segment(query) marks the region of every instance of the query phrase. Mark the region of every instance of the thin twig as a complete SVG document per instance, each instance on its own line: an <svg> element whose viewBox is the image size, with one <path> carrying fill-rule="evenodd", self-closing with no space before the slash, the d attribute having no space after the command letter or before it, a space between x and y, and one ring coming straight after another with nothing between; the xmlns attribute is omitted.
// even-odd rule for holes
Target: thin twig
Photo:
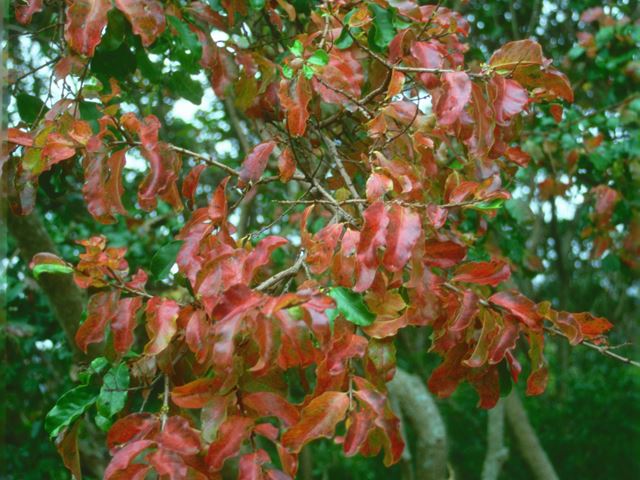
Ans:
<svg viewBox="0 0 640 480"><path fill-rule="evenodd" d="M169 409L169 401L170 383L169 376L165 374L164 379L164 385L163 404L161 408L161 429L163 430L165 426L168 417Z"/></svg>
<svg viewBox="0 0 640 480"><path fill-rule="evenodd" d="M290 267L276 274L263 282L256 287L255 290L262 292L277 284L282 280L294 275L299 271L302 266L304 262L305 255L304 251L301 251L295 263Z"/></svg>

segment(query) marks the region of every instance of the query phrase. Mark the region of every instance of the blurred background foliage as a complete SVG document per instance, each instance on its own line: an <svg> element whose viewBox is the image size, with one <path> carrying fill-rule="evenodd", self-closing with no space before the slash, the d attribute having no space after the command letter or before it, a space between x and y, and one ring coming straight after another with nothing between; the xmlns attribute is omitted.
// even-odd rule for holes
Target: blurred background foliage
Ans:
<svg viewBox="0 0 640 480"><path fill-rule="evenodd" d="M537 169L521 169L514 196L489 226L491 243L513 262L517 285L534 300L551 299L557 308L606 316L616 325L610 339L623 355L638 358L640 287L640 9L639 1L597 2L586 0L498 0L489 2L445 1L441 4L461 11L471 23L468 59L482 63L500 45L510 40L533 37L543 45L543 51L571 78L576 97L574 105L565 105L562 120L557 124L546 107L529 115L519 127ZM544 396L523 400L531 420L561 479L640 479L640 372L582 347L571 348L562 342L549 342L546 352L551 371L551 383ZM45 414L78 374L63 333L9 236L3 266L5 305L2 321L2 447L0 451L1 478L12 479L69 478L42 426ZM188 55L190 36L162 38L153 48L154 55L121 48L129 27L116 9L112 11L106 39L99 45L85 92L114 76L135 86L136 98L124 98L126 108L163 118L162 138L178 146L198 146L199 152L216 152L220 160L236 166L243 157L243 141L225 104L217 101L203 76L191 76L198 61ZM81 195L82 171L80 165L62 164L42 176L37 207L48 231L65 259L76 259L78 250L73 241L103 232L115 246L127 246L130 268L147 267L158 249L169 241L185 220L164 205L149 215L135 209L135 188L144 172L127 164L125 205L132 215L109 227L95 223L86 211ZM449 434L449 460L456 479L479 479L486 446L486 412L475 408L476 396L467 385L439 404ZM306 453L301 476L320 479L395 479L398 467L386 471L380 459L344 458L339 448L326 441L315 444ZM5 8L4 60L11 81L61 54L45 30L26 38L13 18L13 8ZM39 114L48 100L50 70L44 69L4 90L4 124L31 123ZM428 346L428 338L405 331L397 347L400 365L425 377L437 362L435 357L412 348L419 338ZM606 185L620 193L609 228L599 228L594 220L595 186ZM278 207L269 198L286 198L286 187L274 185L257 197L251 222L258 224ZM512 441L507 437L510 453L500 478L527 479L531 476ZM222 176L210 168L202 176L199 199L202 203ZM83 118L93 121L91 101L81 106ZM36 15L33 21L44 29L52 19ZM169 284L157 279L153 289L166 290ZM472 254L481 257L487 253L480 249ZM286 255L278 259L285 267ZM185 159L185 170L193 165ZM289 215L292 226L297 215Z"/></svg>

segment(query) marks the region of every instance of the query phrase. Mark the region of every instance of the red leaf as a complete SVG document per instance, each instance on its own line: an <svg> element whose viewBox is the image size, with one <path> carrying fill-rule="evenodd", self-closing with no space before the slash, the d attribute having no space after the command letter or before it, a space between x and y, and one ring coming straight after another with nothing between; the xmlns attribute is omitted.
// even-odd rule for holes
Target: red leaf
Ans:
<svg viewBox="0 0 640 480"><path fill-rule="evenodd" d="M477 368L483 365L487 362L489 354L489 350L499 332L499 326L497 322L498 315L494 312L488 309L481 309L480 318L482 324L482 328L474 349L470 357L463 362L466 365L473 368Z"/></svg>
<svg viewBox="0 0 640 480"><path fill-rule="evenodd" d="M238 480L261 480L265 478L262 471L262 465L271 461L266 451L261 449L257 451L243 455L239 461Z"/></svg>
<svg viewBox="0 0 640 480"><path fill-rule="evenodd" d="M304 134L309 116L308 105L311 99L311 90L309 82L305 77L301 75L296 80L291 82L282 79L279 91L279 96L282 106L286 113L287 125L292 136L300 136ZM293 88L290 87L293 83Z"/></svg>
<svg viewBox="0 0 640 480"><path fill-rule="evenodd" d="M385 254L382 261L385 267L392 272L396 272L401 271L411 256L414 247L422 234L421 218L416 212L406 207L394 203L389 210L389 222L387 230L386 249Z"/></svg>
<svg viewBox="0 0 640 480"><path fill-rule="evenodd" d="M359 401L374 412L374 425L381 430L384 439L383 442L385 451L384 464L387 467L399 461L405 446L400 431L400 422L391 409L386 395L374 389L373 385L361 378L355 376L355 382L358 389L355 394Z"/></svg>
<svg viewBox="0 0 640 480"><path fill-rule="evenodd" d="M511 118L523 111L529 101L529 96L526 90L517 82L513 80L505 78L499 75L494 75L489 82L489 87L493 101L496 123L502 126L509 125Z"/></svg>
<svg viewBox="0 0 640 480"><path fill-rule="evenodd" d="M216 396L224 380L220 375L213 378L200 378L181 386L174 387L171 393L172 402L180 407L185 408L202 408Z"/></svg>
<svg viewBox="0 0 640 480"><path fill-rule="evenodd" d="M490 302L500 306L522 321L527 326L535 330L539 330L542 328L543 318L538 311L537 305L529 299L515 290L498 292L489 298Z"/></svg>
<svg viewBox="0 0 640 480"><path fill-rule="evenodd" d="M165 479L167 475L170 480L181 480L187 478L188 468L182 457L176 453L166 449L160 448L146 457L160 477Z"/></svg>
<svg viewBox="0 0 640 480"><path fill-rule="evenodd" d="M42 150L42 156L48 159L48 167L74 156L76 152L75 145L73 141L57 133L53 132L48 135L46 141L44 148Z"/></svg>
<svg viewBox="0 0 640 480"><path fill-rule="evenodd" d="M104 292L100 292L93 295L90 299L87 308L87 318L80 326L75 336L76 343L80 349L86 353L89 344L101 342L104 338L106 326L116 313L119 291L115 290Z"/></svg>
<svg viewBox="0 0 640 480"><path fill-rule="evenodd" d="M154 436L159 427L159 421L157 417L148 413L132 414L120 419L113 424L107 435L107 444L110 450L129 442L145 438Z"/></svg>
<svg viewBox="0 0 640 480"><path fill-rule="evenodd" d="M131 24L133 32L141 37L143 45L147 47L151 45L161 33L165 30L166 22L162 5L156 0L115 0L116 7L123 12Z"/></svg>
<svg viewBox="0 0 640 480"><path fill-rule="evenodd" d="M438 122L442 125L451 125L457 120L470 99L471 93L471 82L468 76L465 72L450 72L443 74L442 79L444 85L444 89L441 96L436 104L435 111Z"/></svg>
<svg viewBox="0 0 640 480"><path fill-rule="evenodd" d="M503 324L497 337L491 347L489 355L489 364L498 364L505 357L506 353L514 349L519 335L520 328L519 324L509 317L503 317Z"/></svg>
<svg viewBox="0 0 640 480"><path fill-rule="evenodd" d="M111 328L114 339L114 348L118 353L123 354L127 352L133 344L134 340L133 334L136 324L136 315L142 304L142 297L131 297L119 300L117 309L111 324Z"/></svg>
<svg viewBox="0 0 640 480"><path fill-rule="evenodd" d="M295 173L296 166L294 157L292 151L290 147L286 147L282 152L278 159L278 167L280 179L281 181L286 183L292 178Z"/></svg>
<svg viewBox="0 0 640 480"><path fill-rule="evenodd" d="M448 215L448 210L439 206L430 204L427 208L426 213L428 218L433 228L440 229L446 222Z"/></svg>
<svg viewBox="0 0 640 480"><path fill-rule="evenodd" d="M210 346L208 342L211 331L211 326L206 317L206 313L200 309L195 309L189 315L189 319L185 331L185 340L189 348L195 355L196 361L199 363L204 363L210 352Z"/></svg>
<svg viewBox="0 0 640 480"><path fill-rule="evenodd" d="M462 261L466 255L466 248L452 241L444 241L430 240L425 243L423 260L426 265L445 269L453 267Z"/></svg>
<svg viewBox="0 0 640 480"><path fill-rule="evenodd" d="M542 332L529 332L528 338L529 340L529 349L528 353L530 360L532 370L527 380L527 386L526 391L527 395L538 395L543 393L546 388L548 380L548 373L543 352L544 346L544 336Z"/></svg>
<svg viewBox="0 0 640 480"><path fill-rule="evenodd" d="M226 420L228 407L234 404L236 397L234 393L224 396L220 395L216 395L202 408L200 417L201 419L201 424L202 436L205 441L209 443L215 439L217 435L219 427Z"/></svg>
<svg viewBox="0 0 640 480"><path fill-rule="evenodd" d="M22 131L22 130L15 128L8 128L7 131L7 138L8 142L23 146L29 147L33 145L33 138L31 133Z"/></svg>
<svg viewBox="0 0 640 480"><path fill-rule="evenodd" d="M468 140L468 144L473 155L479 158L484 158L488 155L494 144L494 128L495 130L494 113L484 96L485 89L474 82L472 85L472 114L474 121L474 128L472 137Z"/></svg>
<svg viewBox="0 0 640 480"><path fill-rule="evenodd" d="M458 308L449 328L453 332L457 332L465 330L471 323L475 317L479 309L478 304L479 300L476 294L471 290L464 290L463 295Z"/></svg>
<svg viewBox="0 0 640 480"><path fill-rule="evenodd" d="M532 65L539 66L543 64L543 59L542 50L539 44L534 41L526 39L517 41L510 42L504 45L492 55L489 61L489 65L497 70L512 71L518 68L525 68Z"/></svg>
<svg viewBox="0 0 640 480"><path fill-rule="evenodd" d="M473 375L469 380L479 395L478 408L491 409L496 405L500 398L500 382L498 369L494 367L481 370Z"/></svg>
<svg viewBox="0 0 640 480"><path fill-rule="evenodd" d="M314 89L321 97L324 102L340 105L348 109L353 110L355 106L349 98L360 98L361 94L361 88L364 78L362 64L356 54L351 50L344 50L332 49L329 55L329 63L320 70L319 75L315 76L313 80ZM348 96L340 92L345 92Z"/></svg>
<svg viewBox="0 0 640 480"><path fill-rule="evenodd" d="M389 223L389 217L384 204L380 200L367 208L363 213L364 223L361 232L357 250L358 269L356 273L358 278L354 291L361 292L369 288L373 281L378 263L378 259L377 252L378 248L385 246L387 239L387 227Z"/></svg>
<svg viewBox="0 0 640 480"><path fill-rule="evenodd" d="M343 446L345 456L350 457L356 455L361 446L364 444L374 426L373 421L373 415L371 411L363 409L352 413L347 421L348 427Z"/></svg>
<svg viewBox="0 0 640 480"><path fill-rule="evenodd" d="M144 348L145 355L156 355L166 348L175 334L177 329L176 322L180 307L174 300L165 299L160 297L154 297L147 302L146 311L146 328L150 339Z"/></svg>
<svg viewBox="0 0 640 480"><path fill-rule="evenodd" d="M107 224L116 222L114 215L118 213L123 215L127 213L121 202L124 193L124 189L121 182L126 150L122 149L114 153L108 158L103 152L87 153L83 162L85 181L82 190L87 207L92 216L101 223Z"/></svg>
<svg viewBox="0 0 640 480"><path fill-rule="evenodd" d="M161 125L155 116L149 115L140 126L140 138L143 145L142 154L150 162L150 171L139 186L138 195L138 200L142 209L148 211L154 209L157 203L156 196L160 196L163 200L172 205L175 210L181 210L182 206L177 189L176 183L181 167L181 160L176 152L167 145L158 141L158 131Z"/></svg>
<svg viewBox="0 0 640 480"><path fill-rule="evenodd" d="M296 453L300 451L305 444L320 437L329 438L333 436L336 425L344 419L346 413L350 403L348 395L343 392L325 392L314 399L302 410L300 421L285 432L282 437L282 444L289 449Z"/></svg>
<svg viewBox="0 0 640 480"><path fill-rule="evenodd" d="M100 43L102 36L102 32L106 26L108 19L107 14L111 10L112 6L111 0L72 0L67 7L66 12L65 37L67 44L70 48L78 53L89 57L93 56L96 46Z"/></svg>
<svg viewBox="0 0 640 480"><path fill-rule="evenodd" d="M206 168L206 164L199 164L192 168L184 179L182 186L182 195L187 199L187 203L189 208L194 209L194 199L199 180L201 174Z"/></svg>
<svg viewBox="0 0 640 480"><path fill-rule="evenodd" d="M600 228L606 227L612 216L616 205L621 197L617 191L605 185L598 185L591 190L596 199L595 210L595 215L594 215L596 222Z"/></svg>
<svg viewBox="0 0 640 480"><path fill-rule="evenodd" d="M148 440L137 440L129 443L117 451L111 460L104 473L104 479L109 480L115 478L115 476L119 474L119 471L126 469L131 463L141 452L155 444L155 442Z"/></svg>
<svg viewBox="0 0 640 480"><path fill-rule="evenodd" d="M228 207L226 195L226 187L230 177L225 177L218 185L213 195L208 208L208 215L211 221L215 224L219 224L227 220L226 219L228 214Z"/></svg>
<svg viewBox="0 0 640 480"><path fill-rule="evenodd" d="M178 453L181 455L196 455L201 449L200 437L197 431L191 428L187 419L180 416L170 416L167 420L158 438L158 443L164 448Z"/></svg>
<svg viewBox="0 0 640 480"><path fill-rule="evenodd" d="M210 470L219 471L223 466L226 459L236 456L239 453L241 445L249 436L250 430L254 423L252 419L239 416L230 416L220 427L216 441L212 442L209 448L206 458L206 462Z"/></svg>
<svg viewBox="0 0 640 480"><path fill-rule="evenodd" d="M33 15L43 10L43 0L23 0L25 1L16 2L15 7L15 16L17 21L21 24L25 25L30 23Z"/></svg>
<svg viewBox="0 0 640 480"><path fill-rule="evenodd" d="M77 436L78 428L81 422L76 421L73 426L62 431L55 440L56 448L61 457L66 468L69 469L74 479L81 480L82 478Z"/></svg>
<svg viewBox="0 0 640 480"><path fill-rule="evenodd" d="M508 160L522 167L527 167L528 164L531 158L529 154L525 152L519 147L510 147L506 149L505 154Z"/></svg>
<svg viewBox="0 0 640 480"><path fill-rule="evenodd" d="M255 182L259 180L267 165L269 157L276 146L276 142L272 140L256 145L243 162L239 177L239 185L241 186L250 181Z"/></svg>
<svg viewBox="0 0 640 480"><path fill-rule="evenodd" d="M367 180L366 187L366 196L368 201L373 203L380 198L393 189L393 181L385 175L378 173L372 173Z"/></svg>
<svg viewBox="0 0 640 480"><path fill-rule="evenodd" d="M213 362L220 368L224 368L231 365L235 349L234 342L235 335L240 331L242 321L245 315L259 305L262 301L262 297L257 293L251 290L245 285L237 284L227 290L222 298L212 313L212 318L218 319L214 325L214 333L217 337L213 347Z"/></svg>
<svg viewBox="0 0 640 480"><path fill-rule="evenodd" d="M574 313L573 316L578 323L581 331L585 338L595 338L600 336L610 330L614 326L606 318L600 317L595 317L587 312L582 313Z"/></svg>
<svg viewBox="0 0 640 480"><path fill-rule="evenodd" d="M444 64L444 54L446 54L446 49L443 50L442 45L437 42L414 42L411 46L411 53L417 63L417 66L424 68L437 69L441 69ZM420 80L424 83L427 88L433 88L437 86L439 82L435 73L420 73L419 76Z"/></svg>
<svg viewBox="0 0 640 480"><path fill-rule="evenodd" d="M433 371L428 381L428 387L437 396L443 398L449 397L463 380L470 369L463 365L462 361L468 352L468 346L463 343L459 343L445 353L443 362L437 367Z"/></svg>
<svg viewBox="0 0 640 480"><path fill-rule="evenodd" d="M457 282L465 282L483 285L489 285L494 287L506 280L510 277L510 271L509 267L504 261L494 260L489 262L470 262L460 266L456 270L452 281Z"/></svg>
<svg viewBox="0 0 640 480"><path fill-rule="evenodd" d="M563 106L560 104L554 103L550 105L549 110L556 123L558 123L558 124L562 121L563 111Z"/></svg>
<svg viewBox="0 0 640 480"><path fill-rule="evenodd" d="M269 263L272 253L278 248L289 243L286 238L274 235L270 235L261 240L251 252L247 256L243 266L242 277L244 282L249 283L254 279L256 273L260 268Z"/></svg>
<svg viewBox="0 0 640 480"><path fill-rule="evenodd" d="M300 415L297 408L281 396L275 393L267 392L257 392L244 396L242 400L244 405L258 413L258 415L263 417L272 416L278 417L283 422L284 426L289 427L295 424L299 421Z"/></svg>

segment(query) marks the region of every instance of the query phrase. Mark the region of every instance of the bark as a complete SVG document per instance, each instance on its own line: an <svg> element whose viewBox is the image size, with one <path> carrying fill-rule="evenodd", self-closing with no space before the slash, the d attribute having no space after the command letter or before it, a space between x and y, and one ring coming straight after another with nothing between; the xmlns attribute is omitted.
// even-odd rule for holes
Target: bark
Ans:
<svg viewBox="0 0 640 480"><path fill-rule="evenodd" d="M67 275L41 274L37 280L39 285L45 294L52 308L54 314L64 331L70 345L76 355L80 354L75 342L75 333L80 323L85 303L84 293L75 284L71 276ZM35 213L25 216L18 216L8 212L7 219L9 233L16 241L20 256L25 263L29 263L32 258L36 253L43 252L58 253L57 249L45 228L39 216Z"/></svg>
<svg viewBox="0 0 640 480"><path fill-rule="evenodd" d="M549 458L543 448L539 440L537 435L530 422L526 411L519 396L514 392L505 400L506 417L512 432L518 445L521 455L531 470L534 478L541 480L558 480L558 476Z"/></svg>
<svg viewBox="0 0 640 480"><path fill-rule="evenodd" d="M507 460L509 452L504 443L504 419L505 415L504 408L504 400L501 399L495 407L488 412L487 427L487 449L483 467L481 480L498 480L503 464Z"/></svg>
<svg viewBox="0 0 640 480"><path fill-rule="evenodd" d="M417 439L412 457L415 463L415 471L414 478L424 480L440 480L448 477L447 458L447 442L445 425L436 403L426 387L423 380L402 370L398 369L393 380L387 384L391 396L400 408L404 419L413 426Z"/></svg>

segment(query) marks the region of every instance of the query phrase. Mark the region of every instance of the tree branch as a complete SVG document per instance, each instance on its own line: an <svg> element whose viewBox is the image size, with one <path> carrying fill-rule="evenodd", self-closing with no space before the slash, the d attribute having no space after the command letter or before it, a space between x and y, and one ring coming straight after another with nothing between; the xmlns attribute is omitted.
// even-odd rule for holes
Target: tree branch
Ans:
<svg viewBox="0 0 640 480"><path fill-rule="evenodd" d="M518 444L521 455L530 468L533 475L536 479L543 480L558 480L558 476L539 440L537 435L530 422L526 411L516 391L513 391L505 400L506 416L512 432Z"/></svg>
<svg viewBox="0 0 640 480"><path fill-rule="evenodd" d="M447 439L445 425L436 403L423 382L418 376L410 374L398 368L392 381L387 384L390 396L394 397L401 409L404 417L413 425L417 438L415 449L412 456L415 460L415 478L422 480L442 480L447 478Z"/></svg>
<svg viewBox="0 0 640 480"><path fill-rule="evenodd" d="M501 399L496 406L488 411L487 426L487 449L482 471L481 480L498 480L503 464L508 459L509 452L504 443L504 419L505 415L504 408L504 400Z"/></svg>

